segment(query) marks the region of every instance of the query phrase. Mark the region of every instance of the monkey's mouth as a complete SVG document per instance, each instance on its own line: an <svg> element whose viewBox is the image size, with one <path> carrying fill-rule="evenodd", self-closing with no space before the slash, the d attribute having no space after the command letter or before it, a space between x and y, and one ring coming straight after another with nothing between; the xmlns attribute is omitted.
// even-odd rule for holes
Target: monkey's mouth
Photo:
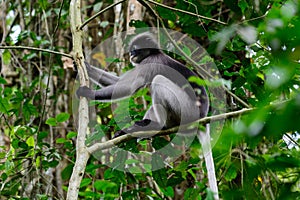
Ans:
<svg viewBox="0 0 300 200"><path fill-rule="evenodd" d="M130 61L133 63L139 63L140 61L139 57L138 54L139 56L138 50L134 50L130 51Z"/></svg>
<svg viewBox="0 0 300 200"><path fill-rule="evenodd" d="M134 55L130 55L130 62L133 63L138 63L139 62L138 57L139 56Z"/></svg>

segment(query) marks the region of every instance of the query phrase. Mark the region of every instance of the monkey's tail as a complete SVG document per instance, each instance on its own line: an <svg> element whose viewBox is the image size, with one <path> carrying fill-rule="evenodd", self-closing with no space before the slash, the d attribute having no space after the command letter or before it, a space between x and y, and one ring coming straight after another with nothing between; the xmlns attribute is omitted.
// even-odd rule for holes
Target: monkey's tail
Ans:
<svg viewBox="0 0 300 200"><path fill-rule="evenodd" d="M214 194L214 198L215 200L219 200L218 189L216 177L215 168L213 158L211 145L210 128L210 124L206 124L206 131L204 132L200 131L198 132L198 136L200 143L201 143L204 157L207 171L208 175L208 183L209 187Z"/></svg>

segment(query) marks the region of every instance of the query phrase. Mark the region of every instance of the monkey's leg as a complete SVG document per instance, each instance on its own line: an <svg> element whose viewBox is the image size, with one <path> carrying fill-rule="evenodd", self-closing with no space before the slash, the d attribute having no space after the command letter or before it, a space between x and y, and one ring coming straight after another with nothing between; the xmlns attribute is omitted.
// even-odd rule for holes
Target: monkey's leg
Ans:
<svg viewBox="0 0 300 200"><path fill-rule="evenodd" d="M162 125L156 121L158 120L154 117L156 117L154 113L154 106L152 105L148 111L146 113L143 119L144 120L137 121L131 126L127 128L121 130L115 133L114 138L118 137L125 134L130 133L142 131L147 131L151 130L158 131L163 129L163 125Z"/></svg>
<svg viewBox="0 0 300 200"><path fill-rule="evenodd" d="M169 79L162 75L158 75L154 78L151 90L152 92L152 97L153 105L160 105L154 107L154 112L159 123L163 125L166 128L168 128L191 122L199 118L200 114L199 107L197 104L196 94L190 95L187 93L188 89L193 90L189 84L184 85L185 89L180 87Z"/></svg>
<svg viewBox="0 0 300 200"><path fill-rule="evenodd" d="M115 134L115 137L128 133L140 131L155 130L159 130L176 126L198 119L200 115L199 112L199 108L196 102L196 95L193 100L183 89L178 86L173 82L167 78L161 75L157 75L153 80L151 87L152 105L145 115L143 120L137 122L132 126L126 129L121 130Z"/></svg>

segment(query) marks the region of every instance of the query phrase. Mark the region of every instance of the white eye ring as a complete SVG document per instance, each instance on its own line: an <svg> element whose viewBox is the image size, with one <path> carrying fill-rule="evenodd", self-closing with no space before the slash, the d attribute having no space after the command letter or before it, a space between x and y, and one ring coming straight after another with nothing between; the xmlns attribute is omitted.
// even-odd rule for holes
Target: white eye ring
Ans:
<svg viewBox="0 0 300 200"><path fill-rule="evenodd" d="M137 48L137 46L135 45L133 45L131 50L136 50Z"/></svg>

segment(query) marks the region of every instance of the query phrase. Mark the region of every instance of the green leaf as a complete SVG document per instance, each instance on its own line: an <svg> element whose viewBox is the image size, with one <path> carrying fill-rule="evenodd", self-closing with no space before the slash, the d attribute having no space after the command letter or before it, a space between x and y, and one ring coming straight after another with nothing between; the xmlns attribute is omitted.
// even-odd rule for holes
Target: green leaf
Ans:
<svg viewBox="0 0 300 200"><path fill-rule="evenodd" d="M107 190L107 189L111 188L115 188L118 186L113 182L105 180L97 180L96 182L95 180L94 187L97 189L95 190L106 192Z"/></svg>
<svg viewBox="0 0 300 200"><path fill-rule="evenodd" d="M174 14L174 12L166 8L161 7L157 7L157 10L159 14L161 17L172 21L176 21L177 20L176 18L176 14Z"/></svg>
<svg viewBox="0 0 300 200"><path fill-rule="evenodd" d="M181 172L183 178L187 178L186 177L188 170L188 165L190 164L185 161L183 161L177 166L176 166L175 170Z"/></svg>
<svg viewBox="0 0 300 200"><path fill-rule="evenodd" d="M53 161L48 162L48 164L46 164L46 166L51 167L55 167L60 163L56 160L51 160ZM44 166L44 162L42 160L42 162Z"/></svg>
<svg viewBox="0 0 300 200"><path fill-rule="evenodd" d="M72 131L67 134L67 139L70 139L77 136L77 133Z"/></svg>
<svg viewBox="0 0 300 200"><path fill-rule="evenodd" d="M11 59L11 55L9 51L8 50L4 50L4 52L2 54L2 58L5 65L8 65L10 63Z"/></svg>
<svg viewBox="0 0 300 200"><path fill-rule="evenodd" d="M92 181L93 180L89 178L85 178L81 181L80 188L82 188L89 185Z"/></svg>
<svg viewBox="0 0 300 200"><path fill-rule="evenodd" d="M2 159L6 157L6 152L2 151L2 150L1 148L0 155L0 159Z"/></svg>
<svg viewBox="0 0 300 200"><path fill-rule="evenodd" d="M13 162L12 162L8 160L6 160L5 163L5 169L6 171L10 171L14 166Z"/></svg>
<svg viewBox="0 0 300 200"><path fill-rule="evenodd" d="M105 61L109 63L117 63L122 61L118 58L108 57L109 58L105 58Z"/></svg>
<svg viewBox="0 0 300 200"><path fill-rule="evenodd" d="M3 78L0 76L0 84L7 84L7 81Z"/></svg>
<svg viewBox="0 0 300 200"><path fill-rule="evenodd" d="M41 8L44 10L46 9L49 3L48 4L48 0L38 0L38 2Z"/></svg>
<svg viewBox="0 0 300 200"><path fill-rule="evenodd" d="M39 133L38 136L38 140L39 142L48 136L48 132L44 131L43 131Z"/></svg>
<svg viewBox="0 0 300 200"><path fill-rule="evenodd" d="M37 156L35 162L37 167L40 167L41 163L41 157L39 156Z"/></svg>
<svg viewBox="0 0 300 200"><path fill-rule="evenodd" d="M129 22L129 26L131 27L140 28L145 28L149 26L144 22L139 20L132 20Z"/></svg>
<svg viewBox="0 0 300 200"><path fill-rule="evenodd" d="M5 113L3 114L8 114L8 110L10 109L10 105L8 99L6 98L0 98L0 112Z"/></svg>
<svg viewBox="0 0 300 200"><path fill-rule="evenodd" d="M51 117L47 119L45 123L51 126L57 126L57 123L55 118L54 118Z"/></svg>
<svg viewBox="0 0 300 200"><path fill-rule="evenodd" d="M23 113L26 120L29 120L31 116L36 116L37 114L37 110L35 106L31 103L28 101L26 101L23 106Z"/></svg>
<svg viewBox="0 0 300 200"><path fill-rule="evenodd" d="M126 162L124 163L129 165L139 163L139 160L133 159L128 159L125 161Z"/></svg>
<svg viewBox="0 0 300 200"><path fill-rule="evenodd" d="M206 81L199 77L193 76L192 75L189 79L189 81L195 83L200 86L205 86L206 85Z"/></svg>
<svg viewBox="0 0 300 200"><path fill-rule="evenodd" d="M161 137L154 137L152 142L152 146L157 150L158 150L164 147L169 144L169 140L168 142L165 138Z"/></svg>
<svg viewBox="0 0 300 200"><path fill-rule="evenodd" d="M24 57L25 60L28 60L38 57L37 53L33 52L33 53L26 54Z"/></svg>
<svg viewBox="0 0 300 200"><path fill-rule="evenodd" d="M57 122L63 122L69 119L70 115L69 113L61 113L57 115L56 118Z"/></svg>
<svg viewBox="0 0 300 200"><path fill-rule="evenodd" d="M1 179L4 181L7 179L8 175L6 173L2 173L1 175Z"/></svg>
<svg viewBox="0 0 300 200"><path fill-rule="evenodd" d="M73 169L74 165L73 164L69 164L68 166L64 168L61 174L63 180L69 180L71 176Z"/></svg>
<svg viewBox="0 0 300 200"><path fill-rule="evenodd" d="M12 147L15 149L19 148L19 139L13 139L11 143Z"/></svg>
<svg viewBox="0 0 300 200"><path fill-rule="evenodd" d="M187 25L183 27L183 31L190 34L194 36L201 37L205 35L206 33L204 28L199 26L197 26Z"/></svg>
<svg viewBox="0 0 300 200"><path fill-rule="evenodd" d="M56 138L56 143L61 144L65 143L67 140L64 138L58 138L57 140Z"/></svg>
<svg viewBox="0 0 300 200"><path fill-rule="evenodd" d="M199 197L200 190L198 189L191 188L187 188L187 189L184 193L184 200L196 199L200 198Z"/></svg>
<svg viewBox="0 0 300 200"><path fill-rule="evenodd" d="M238 3L239 8L240 7L243 14L244 14L244 13L247 7L248 9L249 6L246 0L239 0Z"/></svg>
<svg viewBox="0 0 300 200"><path fill-rule="evenodd" d="M225 175L225 179L228 181L230 181L236 178L237 177L237 173L236 169L232 164L228 169Z"/></svg>
<svg viewBox="0 0 300 200"><path fill-rule="evenodd" d="M136 174L143 173L143 169L142 171L141 167L137 166L132 166L128 167L129 172L133 174Z"/></svg>
<svg viewBox="0 0 300 200"><path fill-rule="evenodd" d="M30 137L26 140L27 145L33 147L34 147L35 144L34 137L32 136Z"/></svg>
<svg viewBox="0 0 300 200"><path fill-rule="evenodd" d="M160 187L166 187L167 181L167 172L164 167L164 163L162 159L157 153L153 154L151 164L152 162L152 167L155 171L152 172L153 177L154 179ZM156 170L157 169L159 170Z"/></svg>
<svg viewBox="0 0 300 200"><path fill-rule="evenodd" d="M192 52L191 52L190 48L189 48L186 46L185 45L182 49L184 53L188 56L191 56Z"/></svg>
<svg viewBox="0 0 300 200"><path fill-rule="evenodd" d="M19 147L27 150L28 148L28 147L27 143L26 143L22 141L19 142Z"/></svg>
<svg viewBox="0 0 300 200"><path fill-rule="evenodd" d="M164 195L170 197L172 197L173 199L174 195L174 191L172 187L170 186L169 185L166 189L162 188L161 189Z"/></svg>
<svg viewBox="0 0 300 200"><path fill-rule="evenodd" d="M207 195L205 200L214 200L215 198L214 197L214 193L208 188L206 189Z"/></svg>

